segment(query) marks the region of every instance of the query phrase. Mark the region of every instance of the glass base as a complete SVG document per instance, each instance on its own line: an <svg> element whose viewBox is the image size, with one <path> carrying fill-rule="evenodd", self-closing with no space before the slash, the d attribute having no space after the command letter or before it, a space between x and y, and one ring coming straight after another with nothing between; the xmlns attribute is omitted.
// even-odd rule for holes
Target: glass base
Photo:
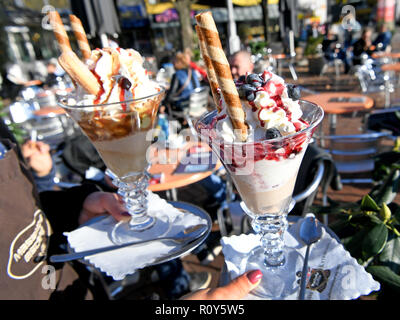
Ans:
<svg viewBox="0 0 400 320"><path fill-rule="evenodd" d="M168 215L164 214L158 214L156 218L150 215L146 215L144 221L132 223L128 220L129 221L121 221L117 223L110 233L109 237L113 243L118 244L123 244L129 242L139 241L144 240L155 239L164 236L169 230L171 226Z"/></svg>
<svg viewBox="0 0 400 320"><path fill-rule="evenodd" d="M245 272L257 269L262 270L263 276L261 282L250 294L252 296L256 299L261 299L282 300L289 297L292 299L296 299L299 291L299 285L300 281L299 270L301 274L304 259L301 254L294 249L286 247L284 249L285 258L283 263L276 266L272 266L266 263L263 249L261 246L254 249L247 258L246 268Z"/></svg>

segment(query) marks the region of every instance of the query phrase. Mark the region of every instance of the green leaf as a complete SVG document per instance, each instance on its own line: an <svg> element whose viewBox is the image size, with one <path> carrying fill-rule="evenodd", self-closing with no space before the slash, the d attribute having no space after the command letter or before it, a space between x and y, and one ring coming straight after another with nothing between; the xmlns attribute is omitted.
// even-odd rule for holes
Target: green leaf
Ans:
<svg viewBox="0 0 400 320"><path fill-rule="evenodd" d="M356 258L357 259L362 257L362 246L363 240L369 232L370 232L371 228L366 227L356 232L353 236L342 239L342 243L346 249L347 250L348 250L352 257Z"/></svg>
<svg viewBox="0 0 400 320"><path fill-rule="evenodd" d="M375 225L365 236L362 241L362 255L365 260L375 256L381 252L384 248L386 244L388 236L388 230L385 224L381 223Z"/></svg>
<svg viewBox="0 0 400 320"><path fill-rule="evenodd" d="M381 221L377 216L373 215L369 216L371 222L375 224L380 224L382 223L382 219Z"/></svg>
<svg viewBox="0 0 400 320"><path fill-rule="evenodd" d="M369 195L365 195L362 199L361 204L361 209L367 211L372 211L379 212L380 208L374 200Z"/></svg>
<svg viewBox="0 0 400 320"><path fill-rule="evenodd" d="M393 215L395 218L397 223L400 224L400 206L396 208Z"/></svg>
<svg viewBox="0 0 400 320"><path fill-rule="evenodd" d="M388 177L384 182L380 188L376 190L374 190L374 194L370 194L375 200L376 204L380 205L383 203L389 204L393 201L400 189L400 169L393 169L389 176Z"/></svg>
<svg viewBox="0 0 400 320"><path fill-rule="evenodd" d="M394 272L398 274L400 270L400 237L395 236L388 240L383 250L379 256L379 261L384 265L388 267Z"/></svg>
<svg viewBox="0 0 400 320"><path fill-rule="evenodd" d="M345 228L346 228L350 225L348 220L348 217L346 217L347 219L343 218L343 214L340 219L336 219L336 220L329 224L330 229L332 229L336 234Z"/></svg>
<svg viewBox="0 0 400 320"><path fill-rule="evenodd" d="M385 266L367 266L366 271L370 273L375 279L376 280L382 284L390 286L393 289L400 293L400 276L396 274L389 268Z"/></svg>

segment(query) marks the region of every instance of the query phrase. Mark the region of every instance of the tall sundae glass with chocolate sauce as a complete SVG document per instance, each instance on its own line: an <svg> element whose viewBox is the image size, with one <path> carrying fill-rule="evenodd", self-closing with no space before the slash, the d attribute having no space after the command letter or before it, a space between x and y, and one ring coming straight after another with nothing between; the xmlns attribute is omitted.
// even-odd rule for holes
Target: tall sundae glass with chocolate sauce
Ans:
<svg viewBox="0 0 400 320"><path fill-rule="evenodd" d="M164 89L150 79L142 65L143 59L136 51L132 50L104 48L92 51L91 58L86 61L87 66L99 85L99 89L95 94L91 94L79 87L72 95L63 98L60 104L77 123L92 143L108 168L107 173L112 179L124 201L127 211L130 216L127 220L117 223L110 235L112 242L119 244L137 239L156 238L166 233L169 228L168 216L161 213L156 216L152 216L148 214L147 189L150 180L147 171L148 163L146 156L152 140L152 129L156 121L157 111L165 93Z"/></svg>

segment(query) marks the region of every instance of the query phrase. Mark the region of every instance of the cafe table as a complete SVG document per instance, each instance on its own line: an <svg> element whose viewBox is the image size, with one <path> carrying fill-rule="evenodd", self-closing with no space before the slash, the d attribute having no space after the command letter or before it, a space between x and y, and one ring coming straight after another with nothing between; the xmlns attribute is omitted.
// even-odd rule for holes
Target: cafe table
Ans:
<svg viewBox="0 0 400 320"><path fill-rule="evenodd" d="M53 117L61 115L63 115L66 113L64 109L60 107L56 106L45 106L47 107L42 107L39 109L34 111L34 115L40 117Z"/></svg>
<svg viewBox="0 0 400 320"><path fill-rule="evenodd" d="M375 52L372 54L372 58L377 59L381 59L385 58L395 60L400 59L400 52Z"/></svg>
<svg viewBox="0 0 400 320"><path fill-rule="evenodd" d="M164 146L160 147L154 145L150 148L154 149L150 152L151 165L148 171L153 178L150 181L149 190L155 192L166 191L169 198L174 201L177 201L177 189L197 182L206 178L221 167L221 162L217 160L212 170L203 171L188 173L175 173L175 171L179 165L182 158L186 155L190 148L200 148L202 152L211 152L211 149L207 143L191 141L185 143L179 148L168 148ZM154 181L157 176L159 181Z"/></svg>
<svg viewBox="0 0 400 320"><path fill-rule="evenodd" d="M390 64L385 64L381 66L382 71L386 72L389 71L400 72L400 63L394 63Z"/></svg>
<svg viewBox="0 0 400 320"><path fill-rule="evenodd" d="M334 136L336 133L337 116L339 115L353 113L360 111L364 111L370 109L374 106L374 100L371 98L365 95L357 93L345 92L325 92L306 96L302 99L308 101L309 101L318 105L322 107L324 111L327 115L329 120L329 133ZM319 129L320 141L321 147L325 146L322 124Z"/></svg>
<svg viewBox="0 0 400 320"><path fill-rule="evenodd" d="M329 124L330 134L335 134L336 130L337 116L343 114L353 113L355 112L368 110L374 106L374 100L371 98L365 95L357 93L345 92L324 92L306 96L302 99L308 101L309 101L318 105L322 107L324 111L329 117Z"/></svg>

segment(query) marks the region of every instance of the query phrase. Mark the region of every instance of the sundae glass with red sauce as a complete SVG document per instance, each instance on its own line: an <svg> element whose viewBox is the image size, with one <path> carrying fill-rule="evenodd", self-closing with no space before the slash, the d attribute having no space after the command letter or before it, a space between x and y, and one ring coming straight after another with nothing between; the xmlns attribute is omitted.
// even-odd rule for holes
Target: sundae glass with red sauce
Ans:
<svg viewBox="0 0 400 320"><path fill-rule="evenodd" d="M236 82L249 125L249 137L246 142L235 141L229 130L230 125L226 123L227 115L222 111L216 110L204 115L196 124L196 129L202 139L208 142L227 170L242 200L241 205L246 214L251 217L253 230L260 236L260 245L250 252L246 258L246 267L242 271L253 270L259 268L264 272L262 283L252 292L255 296L266 298L274 298L287 295L296 290L292 285L297 281L283 281L288 277L295 277L296 272L301 270L302 257L295 249L285 246L284 235L288 225L287 217L299 168L308 145L316 128L323 118L323 112L322 108L312 103L295 98L297 108L302 110L297 112L301 117L293 121L290 111L280 100L287 101L287 91L290 97L290 86L279 83L285 90L277 90L278 84L273 88L270 87L272 82L264 81L251 93ZM276 128L269 128L265 131L265 122L269 123L277 117L276 111L281 112L286 122L293 122L293 132L285 135L280 134L278 128L282 128L282 122L274 120L277 124ZM262 90L266 91L268 95L264 102L260 103L255 96L265 94ZM251 82L251 78L247 77L247 82Z"/></svg>

